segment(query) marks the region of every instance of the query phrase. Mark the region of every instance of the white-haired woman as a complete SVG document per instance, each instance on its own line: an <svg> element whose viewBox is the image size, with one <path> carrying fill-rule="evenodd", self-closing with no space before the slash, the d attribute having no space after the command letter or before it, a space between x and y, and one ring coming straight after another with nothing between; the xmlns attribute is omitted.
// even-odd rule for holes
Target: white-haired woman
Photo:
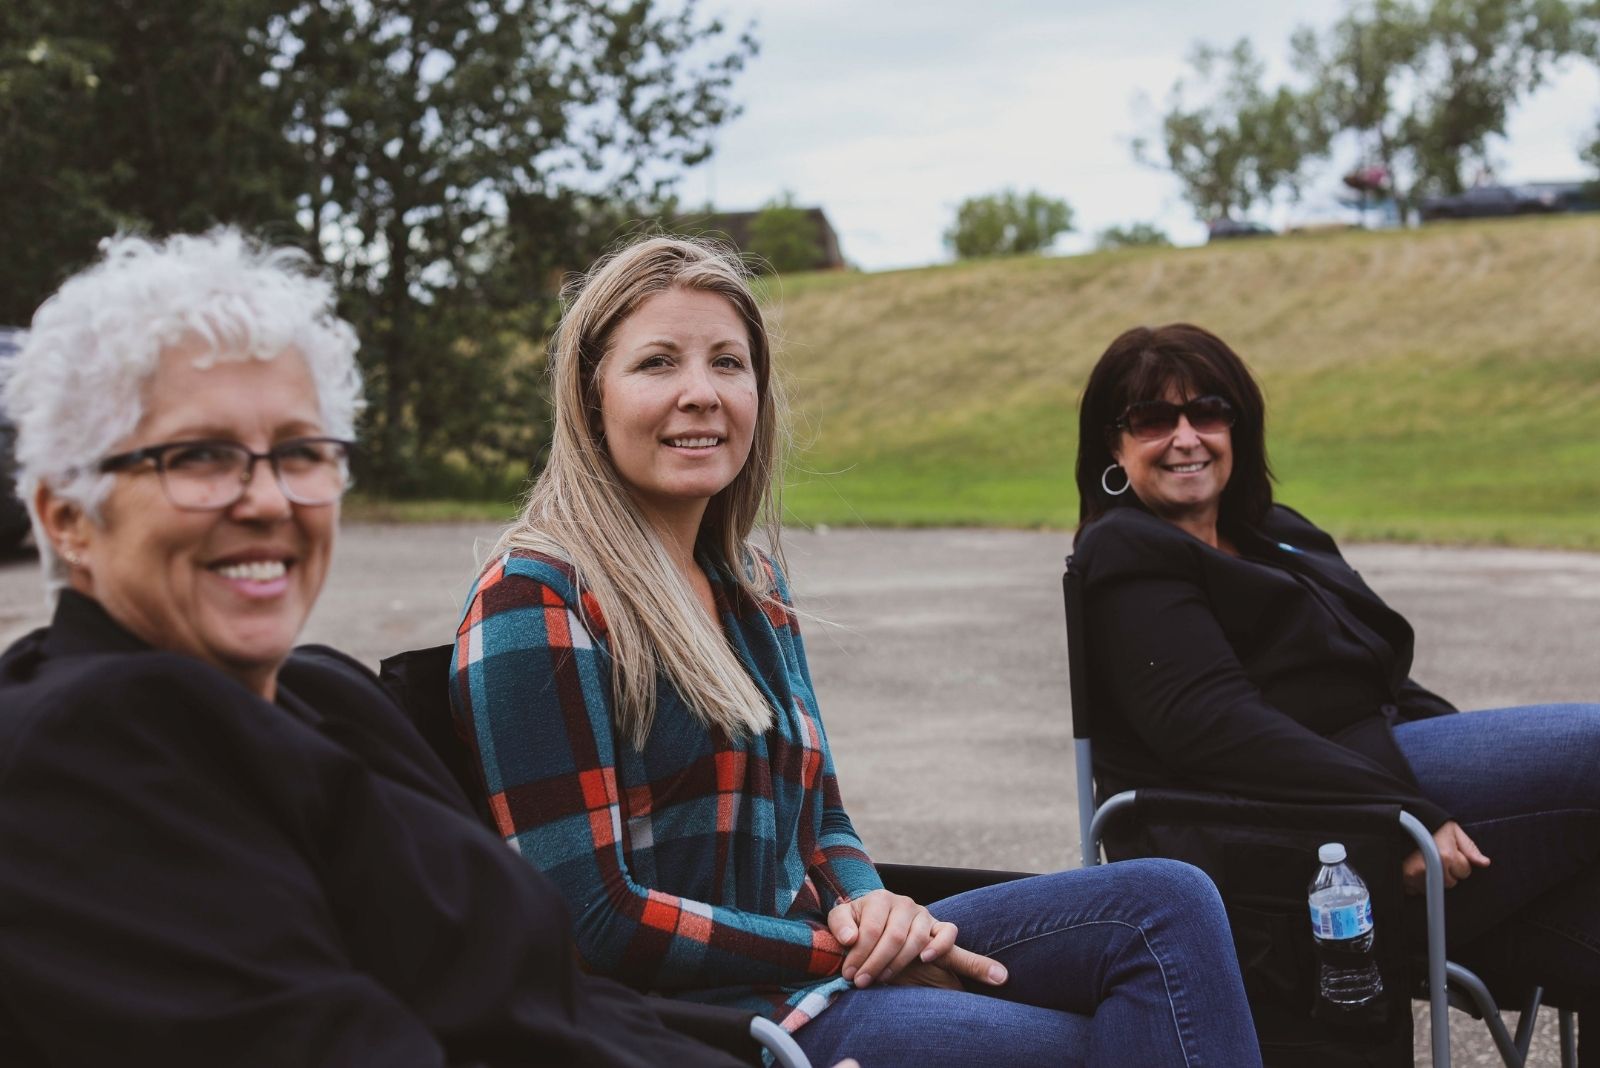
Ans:
<svg viewBox="0 0 1600 1068"><path fill-rule="evenodd" d="M781 418L763 317L736 259L700 243L652 237L597 264L564 314L552 351L556 429L549 463L471 591L457 637L455 707L478 749L498 827L519 852L554 879L575 916L578 947L589 967L639 986L767 1012L819 1061L847 1051L869 1065L1260 1064L1216 889L1195 869L1169 862L1139 862L1022 880L925 906L885 891L842 806L783 572L772 494ZM764 518L766 552L747 541Z"/></svg>
<svg viewBox="0 0 1600 1068"><path fill-rule="evenodd" d="M353 330L335 316L331 287L308 272L302 253L259 248L233 231L154 242L123 238L40 308L4 391L41 552L58 599L53 621L0 656L0 1055L8 1065L640 1065L735 1062L665 1030L634 993L577 972L560 895L477 824L454 782L365 668L326 648L290 651L328 572L359 392Z"/></svg>

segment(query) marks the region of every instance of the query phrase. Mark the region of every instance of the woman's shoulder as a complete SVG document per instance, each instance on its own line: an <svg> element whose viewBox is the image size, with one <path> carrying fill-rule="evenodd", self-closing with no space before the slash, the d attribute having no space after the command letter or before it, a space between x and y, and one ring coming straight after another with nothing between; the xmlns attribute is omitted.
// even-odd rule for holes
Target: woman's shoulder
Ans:
<svg viewBox="0 0 1600 1068"><path fill-rule="evenodd" d="M8 711L0 720L0 737L11 758L30 744L52 739L111 745L125 743L139 736L181 739L202 731L208 738L229 732L231 722L249 720L262 702L240 684L213 667L186 655L156 650L136 650L38 658L24 677L10 671L0 683L0 701Z"/></svg>
<svg viewBox="0 0 1600 1068"><path fill-rule="evenodd" d="M550 551L516 547L499 554L485 565L468 596L462 622L463 627L512 611L530 608L563 608L578 615L588 629L598 636L603 636L606 630L605 618L593 594L585 588L573 562Z"/></svg>
<svg viewBox="0 0 1600 1068"><path fill-rule="evenodd" d="M1132 567L1145 568L1164 560L1184 561L1192 556L1195 549L1204 547L1200 542L1172 524L1140 508L1122 507L1114 509L1079 531L1074 541L1073 558L1077 567L1087 576L1122 571Z"/></svg>

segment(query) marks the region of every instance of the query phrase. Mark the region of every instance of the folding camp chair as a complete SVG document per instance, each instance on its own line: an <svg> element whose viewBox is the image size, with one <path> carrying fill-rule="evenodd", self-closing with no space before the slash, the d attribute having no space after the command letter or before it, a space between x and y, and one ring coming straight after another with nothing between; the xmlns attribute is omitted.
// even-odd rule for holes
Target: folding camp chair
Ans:
<svg viewBox="0 0 1600 1068"><path fill-rule="evenodd" d="M460 785L484 824L498 834L471 748L458 733L449 700L448 691L454 646L443 645L399 654L382 660L381 680ZM760 1066L764 1050L780 1068L809 1068L810 1062L792 1038L775 1023L753 1012L653 996L647 998L652 1008L668 1027ZM909 865L878 864L878 870L887 887L921 902L930 902L989 885L1025 877L1031 873Z"/></svg>
<svg viewBox="0 0 1600 1068"><path fill-rule="evenodd" d="M1185 811L1188 818L1203 819L1223 808L1232 810L1220 818L1237 818L1241 813L1302 826L1325 828L1328 838L1341 837L1345 826L1336 821L1361 806L1331 806L1249 801L1196 791L1127 790L1098 803L1092 756L1094 720L1089 671L1089 636L1084 625L1082 575L1068 556L1063 581L1068 643L1069 679L1075 749L1078 807L1084 866L1099 864L1103 838L1112 821L1140 820L1143 809L1162 817ZM1449 1005L1484 1020L1506 1068L1524 1068L1543 991L1535 986L1528 994L1514 1035L1508 1031L1487 985L1472 971L1446 959L1444 940L1444 890L1442 869L1433 837L1419 820L1397 807L1390 809L1390 826L1404 832L1422 853L1426 871L1425 890L1427 945L1427 996L1431 1012L1431 1044L1434 1068L1450 1068ZM1561 1064L1566 1068L1576 1065L1575 1019L1570 1009L1560 1010ZM1231 915L1236 906L1223 892Z"/></svg>

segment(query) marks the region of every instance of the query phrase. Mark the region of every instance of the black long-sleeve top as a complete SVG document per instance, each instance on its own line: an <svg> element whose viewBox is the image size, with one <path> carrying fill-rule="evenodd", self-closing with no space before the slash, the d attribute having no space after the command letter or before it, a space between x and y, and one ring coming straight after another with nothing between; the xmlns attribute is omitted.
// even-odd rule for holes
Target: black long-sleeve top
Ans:
<svg viewBox="0 0 1600 1068"><path fill-rule="evenodd" d="M65 592L51 626L19 640L0 659L0 1062L9 1065L311 1066L734 1065L734 1059L666 1030L637 994L577 970L566 908L553 885L478 823L449 774L364 667L328 649L302 649L283 667L274 704L194 658L151 649L113 622L93 599Z"/></svg>
<svg viewBox="0 0 1600 1068"><path fill-rule="evenodd" d="M1332 539L1290 508L1275 506L1260 527L1232 532L1238 557L1216 549L1137 506L1116 508L1079 534L1074 557L1082 575L1095 729L1095 762L1102 789L1108 793L1141 786L1196 787L1262 799L1401 804L1433 831L1451 817L1423 794L1392 734L1393 724L1455 712L1453 706L1409 679L1414 631L1344 561Z"/></svg>

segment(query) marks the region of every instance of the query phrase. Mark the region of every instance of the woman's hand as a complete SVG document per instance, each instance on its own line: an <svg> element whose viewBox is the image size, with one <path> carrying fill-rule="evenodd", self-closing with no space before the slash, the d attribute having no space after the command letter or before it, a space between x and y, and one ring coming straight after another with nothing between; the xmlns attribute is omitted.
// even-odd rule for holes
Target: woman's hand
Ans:
<svg viewBox="0 0 1600 1068"><path fill-rule="evenodd" d="M862 989L878 979L887 980L915 961L941 956L954 946L955 930L954 925L938 923L924 907L910 898L879 889L837 906L828 915L828 927L840 943L848 949L841 971L842 976Z"/></svg>
<svg viewBox="0 0 1600 1068"><path fill-rule="evenodd" d="M914 985L956 990L964 990L963 979L987 986L1003 985L1008 976L1005 967L997 961L954 945L946 954L931 961L918 960L889 980L894 985Z"/></svg>
<svg viewBox="0 0 1600 1068"><path fill-rule="evenodd" d="M1491 862L1454 820L1444 823L1433 835L1440 857L1445 888L1450 888L1470 876L1474 867L1487 867ZM1406 892L1414 895L1424 893L1426 870L1421 850L1415 850L1403 861L1402 878Z"/></svg>
<svg viewBox="0 0 1600 1068"><path fill-rule="evenodd" d="M840 974L861 989L877 981L960 987L961 977L996 986L1005 981L1005 968L996 962L956 946L957 926L936 920L927 909L908 897L881 889L835 907L827 916L831 932L848 950Z"/></svg>

